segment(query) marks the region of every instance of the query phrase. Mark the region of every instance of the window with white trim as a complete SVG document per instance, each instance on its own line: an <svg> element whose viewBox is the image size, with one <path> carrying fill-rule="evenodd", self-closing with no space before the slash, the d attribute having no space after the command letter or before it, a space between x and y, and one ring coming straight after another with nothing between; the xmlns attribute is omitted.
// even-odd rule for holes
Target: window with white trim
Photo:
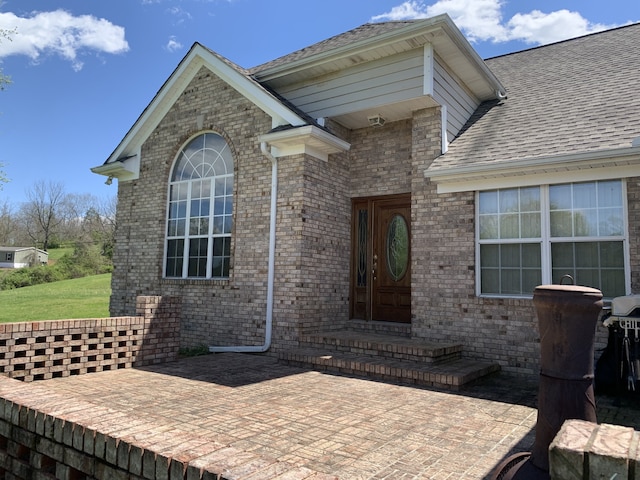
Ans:
<svg viewBox="0 0 640 480"><path fill-rule="evenodd" d="M600 289L607 298L625 295L628 289L628 275L626 245L627 228L626 219L625 185L620 179L588 182L502 189L477 192L477 255L478 291L480 295L501 296L529 296L537 285L559 283L564 275L571 275L577 285L584 285Z"/></svg>
<svg viewBox="0 0 640 480"><path fill-rule="evenodd" d="M165 278L228 278L230 269L233 198L234 162L228 144L220 135L213 133L205 133L194 138L182 149L174 163L169 185L169 193L165 263Z"/></svg>

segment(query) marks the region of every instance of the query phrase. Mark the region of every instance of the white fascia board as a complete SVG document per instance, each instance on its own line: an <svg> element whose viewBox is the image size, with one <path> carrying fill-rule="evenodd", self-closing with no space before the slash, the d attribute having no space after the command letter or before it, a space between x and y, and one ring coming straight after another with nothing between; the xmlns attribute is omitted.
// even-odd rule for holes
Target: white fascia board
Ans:
<svg viewBox="0 0 640 480"><path fill-rule="evenodd" d="M183 59L171 75L165 82L150 103L145 109L104 164L119 162L121 158L129 156L139 151L142 145L164 117L169 110L178 99L188 84L203 64L202 60L197 58L196 50L199 45L195 45Z"/></svg>
<svg viewBox="0 0 640 480"><path fill-rule="evenodd" d="M489 68L484 61L472 46L448 15L444 14L443 29L446 33L448 38L455 44L460 51L478 70L481 74L491 85L495 92L496 98L501 98L506 97L506 89Z"/></svg>
<svg viewBox="0 0 640 480"><path fill-rule="evenodd" d="M297 72L306 70L318 65L324 64L378 48L396 42L413 38L417 35L421 35L431 32L437 32L441 27L442 19L448 15L444 14L411 24L406 27L391 31L384 34L353 42L347 45L329 50L307 57L292 61L258 72L257 75L261 81L268 81Z"/></svg>
<svg viewBox="0 0 640 480"><path fill-rule="evenodd" d="M259 85L226 63L220 58L199 44L195 44L190 51L184 58L108 159L106 163L116 162L121 158L138 151L142 145L175 103L203 65L209 68L213 73L273 118L273 126L285 125L290 124L296 126L306 124L305 120L284 105L277 99Z"/></svg>
<svg viewBox="0 0 640 480"><path fill-rule="evenodd" d="M198 53L203 59L206 66L211 69L213 73L266 113L273 118L272 126L288 125L297 126L308 124L305 120L286 106L256 82L239 72L208 50L203 47L198 45L201 49Z"/></svg>
<svg viewBox="0 0 640 480"><path fill-rule="evenodd" d="M528 186L636 177L640 175L640 146L602 151L586 152L551 157L528 159L495 165L485 165L437 170L433 171L425 170L425 176L437 184L437 193L448 193L506 188L518 186Z"/></svg>
<svg viewBox="0 0 640 480"><path fill-rule="evenodd" d="M288 129L265 134L259 137L259 142L265 142L272 147L272 153L276 158L281 157L298 154L308 154L321 160L328 161L328 154L332 154L350 150L350 144L329 133L328 132L313 125L308 125L301 127Z"/></svg>

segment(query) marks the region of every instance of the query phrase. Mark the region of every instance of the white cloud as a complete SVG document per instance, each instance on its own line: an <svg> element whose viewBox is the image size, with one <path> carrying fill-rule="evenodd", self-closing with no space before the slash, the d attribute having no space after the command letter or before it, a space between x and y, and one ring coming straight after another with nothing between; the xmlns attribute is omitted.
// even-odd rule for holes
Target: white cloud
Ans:
<svg viewBox="0 0 640 480"><path fill-rule="evenodd" d="M371 21L375 22L384 21L395 21L412 19L427 18L426 9L422 2L414 1L406 1L400 5L393 7L389 12L372 17Z"/></svg>
<svg viewBox="0 0 640 480"><path fill-rule="evenodd" d="M546 14L537 10L535 10L527 14L516 14L508 21L508 26L512 39L519 40L532 44L544 44L575 37L608 29L616 25L610 25L594 24L585 19L577 12L573 12L563 9Z"/></svg>
<svg viewBox="0 0 640 480"><path fill-rule="evenodd" d="M183 44L178 41L175 36L171 36L165 46L165 49L170 52L174 52L183 48Z"/></svg>
<svg viewBox="0 0 640 480"><path fill-rule="evenodd" d="M74 16L63 10L57 10L48 12L35 12L29 17L19 17L10 12L0 13L0 29L11 30L15 29L16 33L11 35L11 41L0 42L0 58L12 55L26 55L36 63L42 55L56 54L71 62L74 70L80 70L84 64L78 58L79 54L88 51L116 54L125 52L129 50L129 46L125 38L125 28L113 24L107 20L89 15Z"/></svg>
<svg viewBox="0 0 640 480"><path fill-rule="evenodd" d="M466 33L468 39L473 42L490 40L497 41L506 41L508 38L508 32L502 24L502 17L501 10L503 2L499 0L441 0L426 8L428 15L431 16L448 13L454 21L458 27Z"/></svg>
<svg viewBox="0 0 640 480"><path fill-rule="evenodd" d="M536 10L526 13L518 13L504 23L502 13L505 0L440 0L432 4L417 0L409 0L392 8L389 12L373 17L371 21L403 20L425 18L447 13L471 42L490 41L496 43L516 40L535 45L545 44L608 29L617 26L591 23L578 12L572 12L565 9L546 13Z"/></svg>

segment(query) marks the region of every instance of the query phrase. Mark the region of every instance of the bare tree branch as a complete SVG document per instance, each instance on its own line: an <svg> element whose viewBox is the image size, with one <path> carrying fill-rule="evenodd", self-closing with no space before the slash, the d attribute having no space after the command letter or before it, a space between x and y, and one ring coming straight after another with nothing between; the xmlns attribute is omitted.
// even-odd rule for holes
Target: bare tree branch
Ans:
<svg viewBox="0 0 640 480"><path fill-rule="evenodd" d="M30 237L38 246L41 245L43 250L47 251L51 240L57 229L65 220L62 207L65 200L66 195L63 182L50 182L38 181L26 192L28 200L23 206L26 223L25 227Z"/></svg>

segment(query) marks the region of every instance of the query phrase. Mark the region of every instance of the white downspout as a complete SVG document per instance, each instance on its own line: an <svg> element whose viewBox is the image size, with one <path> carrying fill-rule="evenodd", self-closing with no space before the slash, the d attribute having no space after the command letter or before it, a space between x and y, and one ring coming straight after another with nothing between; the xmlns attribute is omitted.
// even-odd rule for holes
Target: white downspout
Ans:
<svg viewBox="0 0 640 480"><path fill-rule="evenodd" d="M271 193L270 220L269 248L268 261L268 273L267 296L265 328L265 339L263 345L249 346L210 346L209 351L214 353L223 352L256 353L262 353L268 351L271 345L273 312L273 296L275 273L275 253L276 231L276 216L278 181L278 170L277 159L270 152L268 148L267 142L261 142L261 151L264 156L271 160L272 164Z"/></svg>

